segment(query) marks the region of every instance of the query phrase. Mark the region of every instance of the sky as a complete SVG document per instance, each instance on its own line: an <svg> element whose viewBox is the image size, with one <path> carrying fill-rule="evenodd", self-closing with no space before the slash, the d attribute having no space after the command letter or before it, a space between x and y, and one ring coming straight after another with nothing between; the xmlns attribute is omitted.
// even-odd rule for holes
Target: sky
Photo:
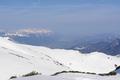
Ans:
<svg viewBox="0 0 120 80"><path fill-rule="evenodd" d="M71 36L72 35L80 35L80 36L97 34L106 33L120 33L120 0L0 0L0 29L11 30L21 29L26 28L42 28L52 30L53 32L57 32L62 34Z"/></svg>

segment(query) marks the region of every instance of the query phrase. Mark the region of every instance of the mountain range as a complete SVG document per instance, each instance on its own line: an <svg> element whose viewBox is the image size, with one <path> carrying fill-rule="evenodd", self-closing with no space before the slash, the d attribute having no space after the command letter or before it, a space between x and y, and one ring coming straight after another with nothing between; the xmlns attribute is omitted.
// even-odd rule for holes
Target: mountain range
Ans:
<svg viewBox="0 0 120 80"><path fill-rule="evenodd" d="M43 46L51 48L68 49L77 50L84 53L88 53L98 51L96 52L101 52L105 53L109 55L119 55L120 53L120 38L119 34L118 36L107 34L109 35L99 35L90 37L82 38L77 37L73 39L69 39L64 37L61 37L63 36L46 29L22 29L20 30L19 30L11 32L2 31L0 32L0 36L7 37L8 37L12 40L19 43L32 45L37 46Z"/></svg>

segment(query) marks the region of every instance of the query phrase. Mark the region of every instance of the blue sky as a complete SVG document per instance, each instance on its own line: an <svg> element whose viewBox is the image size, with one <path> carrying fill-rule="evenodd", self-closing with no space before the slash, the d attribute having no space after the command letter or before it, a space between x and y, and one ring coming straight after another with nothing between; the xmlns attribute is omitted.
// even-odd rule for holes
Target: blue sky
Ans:
<svg viewBox="0 0 120 80"><path fill-rule="evenodd" d="M58 32L65 35L72 35L70 34L79 35L89 35L103 33L120 33L119 31L120 29L120 0L0 0L0 28L3 29L11 30L25 28L45 28L55 31L53 32Z"/></svg>
<svg viewBox="0 0 120 80"><path fill-rule="evenodd" d="M39 4L43 6L54 5L74 5L79 4L77 5L82 4L87 4L85 3L95 4L116 4L114 5L118 4L119 5L120 0L0 0L0 5L11 6L17 5L18 6L24 6L22 5L26 6L34 4L34 3Z"/></svg>

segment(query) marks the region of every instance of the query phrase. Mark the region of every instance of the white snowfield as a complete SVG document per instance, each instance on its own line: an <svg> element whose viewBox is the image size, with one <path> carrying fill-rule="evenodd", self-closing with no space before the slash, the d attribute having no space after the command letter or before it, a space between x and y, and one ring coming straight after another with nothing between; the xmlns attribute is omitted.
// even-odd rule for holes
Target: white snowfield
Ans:
<svg viewBox="0 0 120 80"><path fill-rule="evenodd" d="M57 72L66 71L78 71L85 72L98 73L96 74L103 73L108 73L116 69L116 66L120 66L120 57L107 55L103 53L97 52L92 53L88 54L83 54L77 51L72 50L56 49L52 49L44 47L38 46L33 46L16 43L12 41L8 40L10 39L5 37L0 37L0 80L7 80L12 76L17 75L15 76L20 76L24 74L26 74L32 71L36 71L38 72L43 74L41 75L51 75ZM46 78L44 79L45 76L36 76L41 78L43 78L39 80L43 80L80 80L95 80L93 79L89 79L87 78L79 79L83 77L80 77L72 79L62 79L62 77L59 79L53 79L55 77L46 76ZM38 80L36 79L19 79L18 77L18 80ZM51 79L49 79L50 77ZM99 80L98 78L97 80ZM120 76L119 77L120 79Z"/></svg>
<svg viewBox="0 0 120 80"><path fill-rule="evenodd" d="M40 75L28 77L22 77L15 79L12 80L120 80L120 75L112 76L100 76L96 75L84 74L71 73L67 74L69 73L65 74L61 74L58 76L50 76Z"/></svg>

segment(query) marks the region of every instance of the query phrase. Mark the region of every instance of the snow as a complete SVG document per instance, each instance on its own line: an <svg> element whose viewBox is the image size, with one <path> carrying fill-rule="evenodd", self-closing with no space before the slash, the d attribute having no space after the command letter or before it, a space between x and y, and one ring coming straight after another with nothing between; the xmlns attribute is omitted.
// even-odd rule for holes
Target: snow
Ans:
<svg viewBox="0 0 120 80"><path fill-rule="evenodd" d="M72 74L62 74L58 76L50 76L40 75L28 77L22 77L15 79L12 80L120 80L120 75L112 76L104 76L92 75L88 74L90 75L86 74L76 74L70 73Z"/></svg>
<svg viewBox="0 0 120 80"><path fill-rule="evenodd" d="M107 55L103 53L96 52L88 54L83 54L77 51L69 50L61 50L57 49L52 52L48 51L50 52L46 52L46 54L51 56L55 59L67 66L69 66L70 69L77 71L87 72L100 73L108 73L109 71L113 71L115 68L115 64L120 65L120 58L115 57ZM56 54L57 52L57 56Z"/></svg>
<svg viewBox="0 0 120 80"><path fill-rule="evenodd" d="M102 76L96 75L86 74L74 73L75 74L71 73L67 73L67 75L65 72L64 74L60 74L55 77L60 77L68 79L79 80L120 80L120 74L119 74L115 76Z"/></svg>
<svg viewBox="0 0 120 80"><path fill-rule="evenodd" d="M36 53L38 52L32 51L32 47L31 49L27 47L23 46L19 44L14 43L5 38L6 39L2 39L1 37L0 42L0 80L6 80L10 78L11 76L16 75L18 76L21 75L28 73L32 71L37 71L43 74L47 74L49 75L54 73L55 72L68 69L67 67L62 66L55 64L55 60L53 63L53 60L47 56L43 54L38 53L39 55L40 56L34 54L38 54ZM51 67L48 67L49 66Z"/></svg>
<svg viewBox="0 0 120 80"><path fill-rule="evenodd" d="M26 77L23 78L23 77L16 79L12 79L15 80L73 80L75 79L70 79L59 77L47 76L41 75L43 76L38 76Z"/></svg>
<svg viewBox="0 0 120 80"><path fill-rule="evenodd" d="M8 80L10 77L15 75L20 76L24 74L28 73L32 71L36 71L43 74L44 75L51 75L57 72L73 70L76 71L86 72L97 73L97 74L102 73L108 73L111 71L115 70L116 67L114 66L116 65L120 66L120 57L107 55L103 53L98 52L94 52L89 54L83 54L78 51L72 50L56 49L52 49L45 47L39 46L35 46L20 44L9 40L9 38L4 37L0 37L0 80ZM73 79L74 80L78 80L82 77L78 77L78 78ZM60 78L60 80L72 80L72 79L62 79ZM52 80L59 80L59 79L50 79ZM86 78L86 80L91 80L88 78ZM46 78L42 80L48 80L46 79ZM40 77L42 76L37 76ZM84 77L83 80L85 79ZM29 79L24 79L27 80ZM38 79L33 79L36 80ZM49 78L49 76L47 77ZM39 79L41 80L43 79ZM94 80L93 78L92 80Z"/></svg>

